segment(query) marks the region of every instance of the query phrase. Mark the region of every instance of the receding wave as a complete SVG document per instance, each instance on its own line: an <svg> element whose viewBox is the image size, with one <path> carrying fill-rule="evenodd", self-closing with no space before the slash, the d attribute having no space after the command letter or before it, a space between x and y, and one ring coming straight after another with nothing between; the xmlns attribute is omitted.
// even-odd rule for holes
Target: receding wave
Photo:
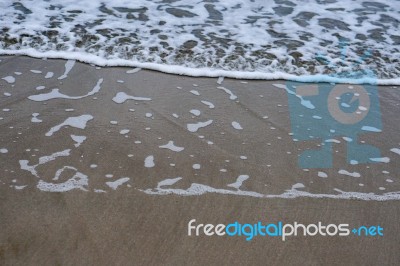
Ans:
<svg viewBox="0 0 400 266"><path fill-rule="evenodd" d="M388 84L400 84L400 36L399 25L400 1L369 1L357 0L353 2L333 0L265 1L251 0L209 1L187 0L183 1L171 0L154 1L146 0L131 1L125 0L110 1L98 0L69 0L39 1L25 0L17 1L5 0L0 3L0 54L22 54L39 57L75 59L100 65L117 66L137 66L172 73L196 76L220 76L255 79L292 79L302 81L315 81Z"/></svg>

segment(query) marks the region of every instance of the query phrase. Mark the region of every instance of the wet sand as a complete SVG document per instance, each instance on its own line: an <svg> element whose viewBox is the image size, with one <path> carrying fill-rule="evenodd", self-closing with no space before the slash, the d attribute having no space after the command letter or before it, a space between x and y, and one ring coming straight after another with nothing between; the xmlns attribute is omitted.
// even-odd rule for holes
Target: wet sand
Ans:
<svg viewBox="0 0 400 266"><path fill-rule="evenodd" d="M386 163L349 165L346 161L346 140L334 144L333 167L325 169L301 169L297 160L300 153L310 148L317 148L321 141L293 141L287 91L272 84L284 84L284 81L250 81L226 79L219 85L216 78L191 78L143 70L127 74L128 68L103 68L75 63L65 79L59 79L65 72L66 60L45 60L11 56L0 58L0 78L14 76L15 82L0 79L1 136L0 148L8 151L0 154L0 205L0 260L2 264L39 264L43 265L66 264L106 264L197 265L205 264L292 265L378 265L395 265L399 260L400 233L398 192L400 188L399 176L400 156L395 149L400 148L399 87L378 87L383 132L360 134L359 140L378 147ZM199 223L254 223L258 221L294 223L347 223L351 226L378 225L384 227L385 235L381 237L303 237L292 237L284 242L279 238L257 237L247 243L243 237L187 237L187 224L192 218ZM92 115L85 128L57 127L69 118ZM33 96L50 92L57 87L63 98L40 101ZM115 96L122 92L139 98L119 103ZM211 120L211 124L194 131L192 124ZM146 168L145 161L151 155L154 159L154 166ZM85 98L95 87L102 78L101 89ZM173 179L176 183L159 187L159 182ZM87 137L80 145L71 135ZM248 178L239 186L237 182L240 175ZM173 149L159 148L174 141ZM360 177L345 175L341 169ZM51 78L45 78L48 72L55 73ZM71 190L64 192L50 192L58 189ZM64 150L64 156L53 156Z"/></svg>

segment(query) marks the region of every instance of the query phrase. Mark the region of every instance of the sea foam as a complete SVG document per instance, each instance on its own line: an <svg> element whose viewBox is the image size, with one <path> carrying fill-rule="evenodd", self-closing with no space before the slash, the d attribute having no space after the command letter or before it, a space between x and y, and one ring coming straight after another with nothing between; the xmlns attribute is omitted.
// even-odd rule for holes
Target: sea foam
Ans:
<svg viewBox="0 0 400 266"><path fill-rule="evenodd" d="M373 2L357 0L348 5L343 1L310 1L304 2L278 1L265 3L260 1L242 0L203 2L194 0L161 2L141 0L137 1L117 0L107 4L100 0L82 1L75 0L43 2L22 0L17 3L8 0L0 2L0 54L7 55L21 54L34 57L61 58L95 64L101 66L125 66L149 69L180 75L235 78L242 79L282 79L306 82L342 82L358 84L366 83L384 85L400 85L400 52L398 48L400 40L398 13L400 2L383 0ZM73 66L73 61L67 61L65 72L59 79L65 78Z"/></svg>

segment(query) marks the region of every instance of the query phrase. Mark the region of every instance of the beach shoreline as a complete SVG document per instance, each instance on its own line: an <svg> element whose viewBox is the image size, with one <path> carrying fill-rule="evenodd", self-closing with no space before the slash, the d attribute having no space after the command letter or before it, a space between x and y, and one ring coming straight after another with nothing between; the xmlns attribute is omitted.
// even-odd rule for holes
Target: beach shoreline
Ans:
<svg viewBox="0 0 400 266"><path fill-rule="evenodd" d="M400 162L399 147L399 89L394 86L377 86L382 124L381 132L361 132L358 141L378 147L381 153L380 163L354 164L347 163L347 140L339 136L333 144L333 165L327 168L303 169L298 164L299 155L306 150L319 148L320 140L293 141L293 110L290 105L288 92L281 88L287 81L240 80L224 78L197 78L123 67L100 67L64 60L44 60L21 56L0 56L1 139L0 184L1 206L0 261L5 264L108 264L205 264L230 263L237 264L321 264L395 264L398 260L399 229L398 216L400 183L398 179ZM259 220L313 223L348 223L354 225L382 225L386 230L382 238L299 237L283 242L279 239L258 238L248 242L239 237L187 237L187 224L192 218L203 223L255 222ZM267 198L272 195L284 195L276 198Z"/></svg>

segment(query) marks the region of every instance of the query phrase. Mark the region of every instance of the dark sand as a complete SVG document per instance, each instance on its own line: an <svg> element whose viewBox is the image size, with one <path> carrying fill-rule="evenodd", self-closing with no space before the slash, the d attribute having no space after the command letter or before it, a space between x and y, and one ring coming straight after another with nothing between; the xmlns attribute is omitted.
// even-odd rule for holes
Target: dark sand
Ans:
<svg viewBox="0 0 400 266"><path fill-rule="evenodd" d="M318 141L292 141L287 92L271 85L285 81L245 81L225 79L220 86L215 78L191 78L142 70L133 74L126 74L127 68L102 68L76 63L66 79L58 80L65 70L65 60L44 60L25 57L0 57L0 77L15 76L15 84L0 80L0 148L6 148L8 153L0 153L0 265L11 265L241 265L396 265L400 260L400 200L363 200L366 192L384 196L400 191L400 155L390 150L400 147L400 90L391 86L378 88L383 128L382 133L364 133L359 139L379 148L383 157L391 159L388 163L350 165L346 161L346 142L334 144L334 162L332 168L302 170L296 161L300 152L317 145ZM347 223L351 226L380 225L385 231L384 237L308 237L290 237L284 242L278 237L257 237L247 243L243 237L187 237L187 224L193 218L199 223L255 223L259 221L293 223ZM239 189L262 195L278 195L278 198L265 198L217 193L187 196L177 195L149 195L142 191L147 189L156 192L157 183L168 178L183 177L172 188L186 190L194 183L235 192L228 184L234 183L239 175L250 176ZM41 191L37 186L41 181L55 184L65 182L77 172L70 169L63 172L58 180L52 180L58 169L69 165L88 177L87 191L76 189L61 193ZM49 92L56 87L64 95L81 96L91 91L100 78L104 80L98 93L78 100L56 99L40 102L29 100L29 96ZM50 137L44 136L50 129L70 117L90 114L94 117L84 129L64 127ZM70 155L37 166L38 178L21 168L18 160L28 160L30 165L38 164L39 157L70 149ZM150 97L151 101L127 101L119 105L111 100L118 91L140 97ZM308 192L307 197L285 198L284 193L298 183L305 185L299 191ZM213 120L212 124L193 133L188 131L186 124ZM364 193L358 198L348 199L328 198L341 193L336 190ZM171 140L185 150L178 152L158 148ZM129 181L112 190L106 183L128 176ZM78 148L70 134L88 137ZM144 167L144 159L153 154L155 166L151 168ZM353 177L337 173L342 169L359 173L361 177ZM233 101L219 86L228 88L238 97ZM31 123L32 113L38 113L42 123ZM244 130L233 129L232 121L238 121ZM208 108L201 100L212 102L216 108ZM196 108L202 112L197 118L190 111ZM53 78L44 79L48 71L54 72ZM119 134L124 128L131 131L125 135ZM193 169L192 164L201 164L201 169ZM327 178L318 177L320 171L327 174ZM41 85L47 87L39 91L34 88ZM42 70L38 75L29 70ZM110 121L119 121L114 126ZM200 95L192 94L195 89Z"/></svg>

